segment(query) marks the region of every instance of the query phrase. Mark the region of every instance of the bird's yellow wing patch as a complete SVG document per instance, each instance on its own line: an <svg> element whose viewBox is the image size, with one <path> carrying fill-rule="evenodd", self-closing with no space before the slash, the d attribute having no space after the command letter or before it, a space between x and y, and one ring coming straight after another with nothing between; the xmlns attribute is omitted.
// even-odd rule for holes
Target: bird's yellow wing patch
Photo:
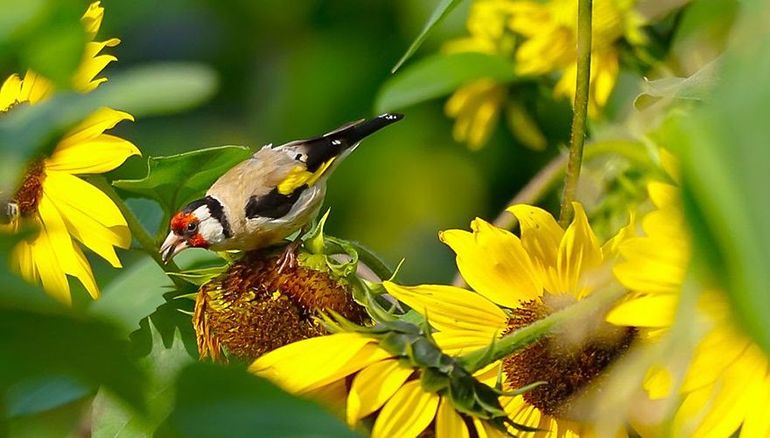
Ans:
<svg viewBox="0 0 770 438"><path fill-rule="evenodd" d="M279 193L285 195L291 194L298 188L305 185L310 186L314 185L318 180L326 171L334 161L336 157L332 157L331 159L325 162L314 172L308 171L304 165L298 165L292 168L292 169L283 181L280 182L277 187Z"/></svg>

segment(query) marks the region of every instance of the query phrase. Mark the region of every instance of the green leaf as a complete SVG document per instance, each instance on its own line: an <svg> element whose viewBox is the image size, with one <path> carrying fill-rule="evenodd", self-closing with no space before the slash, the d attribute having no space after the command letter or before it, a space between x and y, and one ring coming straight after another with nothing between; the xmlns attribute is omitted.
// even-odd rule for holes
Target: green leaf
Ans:
<svg viewBox="0 0 770 438"><path fill-rule="evenodd" d="M89 314L111 321L118 327L121 334L125 336L139 328L140 321L152 313L160 306L165 303L164 293L174 290L174 285L161 268L151 258L147 258L124 270L104 290L100 299L92 303L88 310ZM199 251L187 251L179 255L177 261L184 266L210 259L208 252Z"/></svg>
<svg viewBox="0 0 770 438"><path fill-rule="evenodd" d="M101 390L93 401L93 415L92 434L94 438L108 437L112 438L145 437L152 434L157 427L168 415L173 407L174 385L178 373L183 367L195 362L186 351L179 331L175 329L171 345L166 348L161 335L150 317L148 324L148 329L151 335L152 349L150 354L140 360L138 365L148 373L148 383L145 395L148 402L149 416L138 415L133 411L128 409L108 392Z"/></svg>
<svg viewBox="0 0 770 438"><path fill-rule="evenodd" d="M260 435L282 437L351 437L358 436L338 419L313 402L292 396L267 381L235 368L226 368L204 363L196 363L183 370L177 384L176 404L172 413L156 435L162 437L217 437L224 438Z"/></svg>
<svg viewBox="0 0 770 438"><path fill-rule="evenodd" d="M40 413L80 399L93 392L93 389L67 376L44 376L40 378L22 381L8 389L5 395L7 408L7 413L10 417Z"/></svg>
<svg viewBox="0 0 770 438"><path fill-rule="evenodd" d="M388 80L381 89L375 105L377 112L392 111L432 99L447 95L468 82L483 78L488 78L501 83L511 82L516 79L513 66L509 60L501 56L471 52L465 53L438 54L425 58Z"/></svg>
<svg viewBox="0 0 770 438"><path fill-rule="evenodd" d="M233 166L249 157L251 153L247 147L239 146L222 146L163 157L149 157L148 162L148 172L146 177L136 180L121 180L112 182L114 186L145 198L156 200L167 214L173 213L186 203L201 197L214 181Z"/></svg>
<svg viewBox="0 0 770 438"><path fill-rule="evenodd" d="M770 270L766 269L770 256L770 205L767 201L767 189L770 185L770 148L766 147L770 132L766 114L767 103L770 99L770 37L755 30L763 28L762 20L770 11L766 2L745 3L740 27L735 31L733 49L724 56L723 79L715 90L713 98L693 115L677 118L665 139L680 152L688 218L694 226L696 272L709 281L720 283L726 290L737 313L736 319L766 352L770 353L770 319L766 318L770 310Z"/></svg>
<svg viewBox="0 0 770 438"><path fill-rule="evenodd" d="M141 411L145 408L142 392L144 375L130 359L126 346L113 327L102 322L68 314L63 311L59 313L39 312L0 306L0 329L6 336L0 336L0 392L17 383L54 376L68 378L94 388L102 385L135 409Z"/></svg>
<svg viewBox="0 0 770 438"><path fill-rule="evenodd" d="M396 65L392 68L391 73L395 73L419 48L427 38L432 30L451 13L454 8L460 4L463 0L442 0L436 7L421 31L404 54L399 60Z"/></svg>
<svg viewBox="0 0 770 438"><path fill-rule="evenodd" d="M173 63L160 63L137 67L123 73L117 74L108 82L100 86L97 92L104 93L102 100L104 104L130 113L138 117L175 113L195 107L203 103L213 96L218 87L218 78L216 72L209 67L200 64L177 62Z"/></svg>

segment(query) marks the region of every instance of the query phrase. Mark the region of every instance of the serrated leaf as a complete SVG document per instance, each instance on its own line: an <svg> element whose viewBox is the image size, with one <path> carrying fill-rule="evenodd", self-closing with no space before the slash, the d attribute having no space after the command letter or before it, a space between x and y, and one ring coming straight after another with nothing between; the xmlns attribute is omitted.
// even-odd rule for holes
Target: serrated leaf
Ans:
<svg viewBox="0 0 770 438"><path fill-rule="evenodd" d="M131 193L157 201L161 206L166 214L171 214L186 203L196 199L202 197L215 180L236 164L248 158L251 154L250 150L246 147L240 146L220 146L169 156L148 158L148 173L144 178L135 180L120 180L112 182L114 186Z"/></svg>
<svg viewBox="0 0 770 438"><path fill-rule="evenodd" d="M454 8L460 4L463 0L442 0L436 7L421 31L404 54L399 60L396 65L392 68L391 73L395 73L419 48L427 38L433 29L451 13Z"/></svg>
<svg viewBox="0 0 770 438"><path fill-rule="evenodd" d="M375 105L377 112L392 111L429 100L447 95L466 83L479 79L488 78L501 83L507 83L517 79L511 61L502 56L480 53L463 53L437 54L423 59L386 81L380 91Z"/></svg>
<svg viewBox="0 0 770 438"><path fill-rule="evenodd" d="M150 353L139 361L139 365L148 373L148 387L145 395L148 402L148 416L141 416L126 407L108 393L100 390L93 403L93 412L92 437L97 438L117 438L144 437L151 436L156 428L168 415L173 407L174 385L177 374L183 367L195 362L186 351L179 331L175 329L172 341L170 346L166 346L160 333L150 317L147 327L151 337L152 349Z"/></svg>

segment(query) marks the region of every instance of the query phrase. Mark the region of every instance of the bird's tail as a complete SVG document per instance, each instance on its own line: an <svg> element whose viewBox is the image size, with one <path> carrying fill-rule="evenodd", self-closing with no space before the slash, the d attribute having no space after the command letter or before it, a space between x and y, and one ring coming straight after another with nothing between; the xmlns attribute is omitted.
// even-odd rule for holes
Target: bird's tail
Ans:
<svg viewBox="0 0 770 438"><path fill-rule="evenodd" d="M374 118L366 120L361 120L347 124L318 138L302 141L306 147L307 158L306 165L309 171L313 172L333 158L340 156L348 149L358 144L361 140L383 128L402 119L404 115L395 113L385 113Z"/></svg>

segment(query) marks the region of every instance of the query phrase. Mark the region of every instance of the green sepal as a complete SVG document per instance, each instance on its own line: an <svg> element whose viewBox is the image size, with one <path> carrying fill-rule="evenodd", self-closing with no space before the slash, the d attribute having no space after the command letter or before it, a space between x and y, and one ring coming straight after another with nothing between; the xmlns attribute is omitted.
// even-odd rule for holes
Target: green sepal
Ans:
<svg viewBox="0 0 770 438"><path fill-rule="evenodd" d="M194 269L181 272L168 272L167 275L180 278L196 286L201 286L209 282L223 273L229 268L229 265L222 265L222 266Z"/></svg>

